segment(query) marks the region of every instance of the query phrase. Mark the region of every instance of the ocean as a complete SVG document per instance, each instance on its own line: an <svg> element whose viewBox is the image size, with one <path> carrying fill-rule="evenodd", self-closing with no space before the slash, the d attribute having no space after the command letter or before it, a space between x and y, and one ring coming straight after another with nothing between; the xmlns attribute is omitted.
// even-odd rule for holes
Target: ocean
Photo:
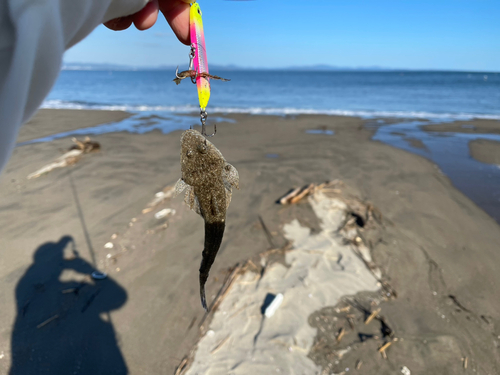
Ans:
<svg viewBox="0 0 500 375"><path fill-rule="evenodd" d="M317 114L358 116L366 118L378 118L374 139L422 156L434 162L440 170L450 178L453 184L500 223L500 166L481 163L470 156L468 143L477 138L500 141L500 134L429 133L423 130L422 124L439 123L457 120L489 119L500 120L500 73L456 72L417 72L409 71L375 72L353 71L345 72L253 71L216 71L210 72L232 80L228 82L212 81L212 94L207 111L211 121L221 121L219 117L210 117L210 113L226 114L243 113L258 115L286 115ZM173 81L175 71L151 71L63 71L43 106L47 108L122 110L131 112L135 115L121 122L57 134L29 142L42 142L69 136L88 135L122 131L145 133L156 129L165 133L199 124L199 108L196 88L187 79L177 86ZM401 122L384 126L382 118L400 118ZM425 148L417 148L408 143L409 138L420 140Z"/></svg>
<svg viewBox="0 0 500 375"><path fill-rule="evenodd" d="M500 73L434 72L365 72L361 71L347 72L252 71L216 71L212 73L232 80L228 82L211 80L212 92L207 112L264 114L277 115L317 114L360 116L444 119L442 120L481 118L490 119L500 119ZM175 76L175 71L63 71L43 106L47 108L101 109L170 114L199 113L196 89L187 79L177 86L172 80Z"/></svg>

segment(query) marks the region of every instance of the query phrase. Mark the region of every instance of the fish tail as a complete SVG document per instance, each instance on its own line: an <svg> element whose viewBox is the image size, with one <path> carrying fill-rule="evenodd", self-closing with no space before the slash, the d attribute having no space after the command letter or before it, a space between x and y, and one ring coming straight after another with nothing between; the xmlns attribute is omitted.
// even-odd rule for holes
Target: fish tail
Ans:
<svg viewBox="0 0 500 375"><path fill-rule="evenodd" d="M208 311L205 294L205 284L208 278L210 269L213 264L222 241L225 227L225 222L205 223L205 236L204 249L202 253L202 259L199 271L200 292L201 302L204 309Z"/></svg>

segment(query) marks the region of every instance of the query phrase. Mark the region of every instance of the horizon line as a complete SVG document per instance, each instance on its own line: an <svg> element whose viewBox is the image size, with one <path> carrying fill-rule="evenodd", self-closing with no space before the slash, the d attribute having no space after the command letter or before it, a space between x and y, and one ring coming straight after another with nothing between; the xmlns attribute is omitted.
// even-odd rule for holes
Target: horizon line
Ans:
<svg viewBox="0 0 500 375"><path fill-rule="evenodd" d="M322 64L281 67L246 67L233 64L212 64L211 67L222 70L249 71L313 71L317 72L340 71L377 72L445 72L468 73L489 73L498 74L500 71L476 70L457 69L417 68L395 68L375 66L367 66L347 67ZM142 66L108 63L93 63L63 62L60 70L71 71L131 71L168 70L175 69L177 65L162 65Z"/></svg>

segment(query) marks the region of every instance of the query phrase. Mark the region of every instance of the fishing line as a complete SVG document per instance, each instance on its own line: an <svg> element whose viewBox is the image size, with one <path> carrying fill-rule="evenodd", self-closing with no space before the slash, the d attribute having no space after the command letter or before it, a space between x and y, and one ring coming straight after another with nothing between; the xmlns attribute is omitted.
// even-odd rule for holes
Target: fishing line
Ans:
<svg viewBox="0 0 500 375"><path fill-rule="evenodd" d="M96 267L96 262L94 249L92 244L83 213L78 196L77 190L75 185L73 179L71 171L69 171L69 178L71 187L73 194L73 196L77 210L78 215L81 225L82 229L87 245L91 258L93 266Z"/></svg>

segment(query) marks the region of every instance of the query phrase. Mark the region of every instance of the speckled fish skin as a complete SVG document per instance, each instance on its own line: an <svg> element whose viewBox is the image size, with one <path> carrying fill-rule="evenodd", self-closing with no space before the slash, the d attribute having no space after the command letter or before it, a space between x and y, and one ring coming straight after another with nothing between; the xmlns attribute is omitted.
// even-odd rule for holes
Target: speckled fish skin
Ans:
<svg viewBox="0 0 500 375"><path fill-rule="evenodd" d="M226 211L231 199L231 187L239 188L239 179L237 170L226 161L220 151L200 133L195 130L186 130L181 137L181 167L182 177L178 182L175 189L177 195L187 187L185 201L191 209L201 215L205 222L205 238L199 277L200 287L200 295L203 308L207 310L204 286L208 278L209 271L214 261L221 244L225 227Z"/></svg>

